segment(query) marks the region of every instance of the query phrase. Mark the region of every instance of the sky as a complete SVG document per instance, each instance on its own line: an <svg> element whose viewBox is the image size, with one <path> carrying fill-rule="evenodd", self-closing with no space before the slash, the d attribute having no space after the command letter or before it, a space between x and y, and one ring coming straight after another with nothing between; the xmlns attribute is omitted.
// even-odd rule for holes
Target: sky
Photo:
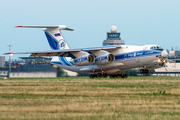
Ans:
<svg viewBox="0 0 180 120"><path fill-rule="evenodd" d="M117 26L117 31L121 33L121 37L125 42L126 45L138 45L157 44L166 49L171 49L171 47L178 47L179 50L180 48L180 0L0 0L0 31L1 35L0 40L1 41L0 46L0 56L9 51L8 45L12 45L11 51L16 52L20 52L46 50L50 50L50 47L44 33L42 29L36 28L37 29L29 28L16 28L13 26L24 25L65 25L70 28L74 28L74 31L62 31L62 33L71 48L89 47L98 46L102 46L102 42L106 39L106 32L110 32L110 27L113 25ZM25 55L13 55L12 58L13 60ZM8 59L8 56L5 57Z"/></svg>

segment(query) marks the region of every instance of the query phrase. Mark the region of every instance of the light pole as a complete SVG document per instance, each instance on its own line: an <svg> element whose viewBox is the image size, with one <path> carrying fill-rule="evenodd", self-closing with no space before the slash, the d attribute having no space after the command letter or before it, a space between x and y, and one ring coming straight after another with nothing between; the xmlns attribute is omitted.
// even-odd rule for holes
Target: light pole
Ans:
<svg viewBox="0 0 180 120"><path fill-rule="evenodd" d="M9 54L9 75L11 71L11 54ZM11 46L13 45L8 45L9 49L9 52L11 52Z"/></svg>

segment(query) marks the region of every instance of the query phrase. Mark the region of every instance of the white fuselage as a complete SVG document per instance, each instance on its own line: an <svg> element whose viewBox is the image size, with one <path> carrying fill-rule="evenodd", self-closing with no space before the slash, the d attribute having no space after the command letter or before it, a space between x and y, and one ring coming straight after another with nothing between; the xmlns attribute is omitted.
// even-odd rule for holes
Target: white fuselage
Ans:
<svg viewBox="0 0 180 120"><path fill-rule="evenodd" d="M95 73L104 72L110 75L122 73L127 69L135 68L140 67L145 67L150 68L154 66L156 67L154 68L160 68L159 63L161 63L157 60L159 59L157 56L162 54L162 51L154 50L153 50L149 48L153 45L140 46L122 45L121 46L121 47L122 48L114 50L108 52L112 54L115 56L115 60L112 62L108 64L102 65L94 65L94 64L83 66L79 66L73 65L73 59L72 59L69 57L53 57L51 63L56 65L64 69L80 73L90 73L88 74Z"/></svg>

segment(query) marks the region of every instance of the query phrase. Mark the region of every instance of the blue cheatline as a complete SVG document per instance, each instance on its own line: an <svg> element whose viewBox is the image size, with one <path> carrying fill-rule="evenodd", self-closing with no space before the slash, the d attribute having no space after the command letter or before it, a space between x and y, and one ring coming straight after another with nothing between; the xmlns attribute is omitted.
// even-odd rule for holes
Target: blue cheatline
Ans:
<svg viewBox="0 0 180 120"><path fill-rule="evenodd" d="M115 61L121 61L119 60L129 59L133 58L134 60L134 58L143 57L151 55L157 55L161 54L161 52L153 50L148 50L144 51L146 50L142 50L140 51L132 52L120 54L119 55L115 55ZM69 61L65 58L67 57L59 57L59 61L55 62L51 62L53 63L63 65L69 66L73 66L77 67L79 66L73 65L73 62L71 61ZM90 65L86 65L84 66L88 66Z"/></svg>

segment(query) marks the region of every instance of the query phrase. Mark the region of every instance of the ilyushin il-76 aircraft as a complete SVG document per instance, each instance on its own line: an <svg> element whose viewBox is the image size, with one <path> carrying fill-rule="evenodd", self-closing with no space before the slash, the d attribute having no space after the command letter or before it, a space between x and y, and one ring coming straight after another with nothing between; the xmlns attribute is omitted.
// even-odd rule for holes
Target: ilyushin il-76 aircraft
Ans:
<svg viewBox="0 0 180 120"><path fill-rule="evenodd" d="M70 48L63 36L61 30L65 30L72 31L74 30L64 25L60 25L58 26L17 26L15 27L34 28L43 28L49 44L52 50L45 51L23 52L14 52L4 53L7 54L32 54L29 56L52 56L52 58L51 63L61 68L79 73L86 73L90 74L90 78L101 77L108 77L106 76L115 77L121 77L126 79L127 75L122 73L127 69L138 68L143 68L139 71L143 74L145 74L149 73L149 69L154 69L162 67L166 61L166 59L168 55L168 53L159 46L157 45L146 45L142 46L126 45L112 45L97 47L80 48L74 49Z"/></svg>

